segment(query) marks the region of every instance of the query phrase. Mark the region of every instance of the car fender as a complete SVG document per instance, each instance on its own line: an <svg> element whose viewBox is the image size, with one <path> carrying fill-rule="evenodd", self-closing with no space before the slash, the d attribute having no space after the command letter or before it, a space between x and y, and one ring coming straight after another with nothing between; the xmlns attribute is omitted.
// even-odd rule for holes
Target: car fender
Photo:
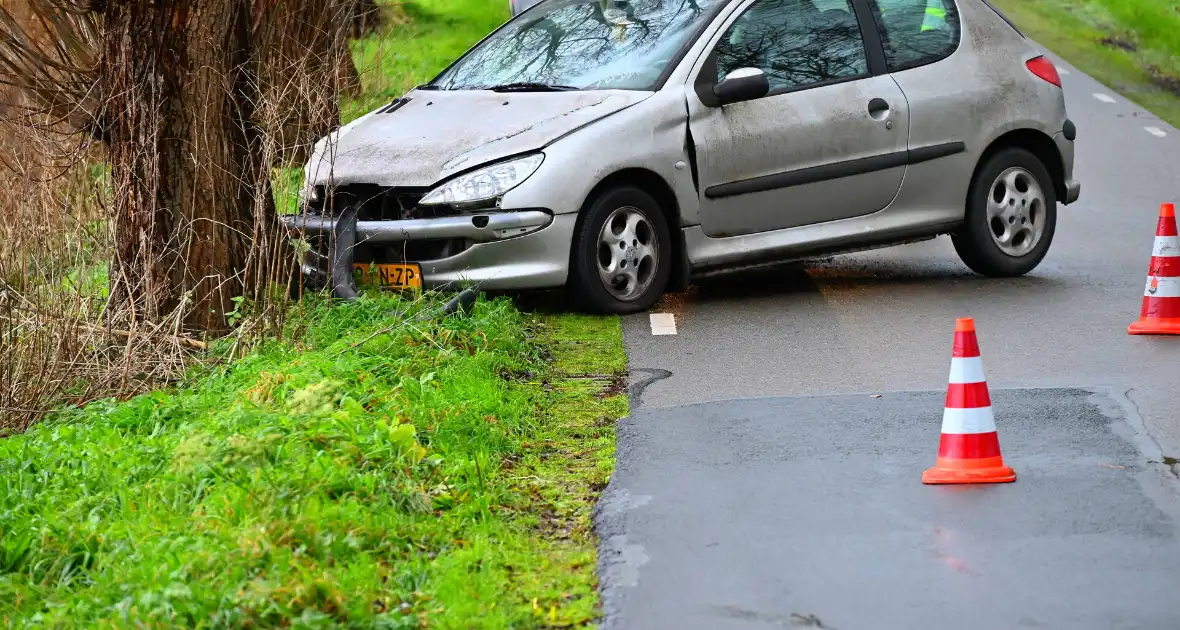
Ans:
<svg viewBox="0 0 1180 630"><path fill-rule="evenodd" d="M592 192L603 182L617 173L635 169L647 171L661 178L675 196L680 226L697 223L699 201L686 146L687 116L683 96L674 90L663 90L644 100L569 133L544 147L545 159L538 171L503 197L501 205L504 209L546 208L558 214L579 212Z"/></svg>

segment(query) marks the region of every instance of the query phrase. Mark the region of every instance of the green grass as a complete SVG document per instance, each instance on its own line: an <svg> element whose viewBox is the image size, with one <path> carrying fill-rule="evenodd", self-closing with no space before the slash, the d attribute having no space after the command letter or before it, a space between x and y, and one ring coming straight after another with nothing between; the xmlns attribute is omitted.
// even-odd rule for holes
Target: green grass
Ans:
<svg viewBox="0 0 1180 630"><path fill-rule="evenodd" d="M411 88L430 79L479 40L510 18L508 0L414 0L391 8L389 13L395 22L390 32L368 37L353 44L353 54L362 77L364 97L343 107L342 117L346 122L402 95Z"/></svg>
<svg viewBox="0 0 1180 630"><path fill-rule="evenodd" d="M1174 0L992 0L1022 31L1074 65L1174 126L1180 125L1180 10Z"/></svg>
<svg viewBox="0 0 1180 630"><path fill-rule="evenodd" d="M608 480L613 462L614 420L627 412L619 386L625 365L618 320L567 315L540 317L521 314L508 300L480 301L470 318L413 319L436 302L368 294L356 303L334 306L308 304L292 315L289 341L274 341L228 366L203 368L183 387L66 411L23 434L0 441L0 625L27 627L191 627L518 628L592 625L596 615L595 542L589 519L596 493Z"/></svg>

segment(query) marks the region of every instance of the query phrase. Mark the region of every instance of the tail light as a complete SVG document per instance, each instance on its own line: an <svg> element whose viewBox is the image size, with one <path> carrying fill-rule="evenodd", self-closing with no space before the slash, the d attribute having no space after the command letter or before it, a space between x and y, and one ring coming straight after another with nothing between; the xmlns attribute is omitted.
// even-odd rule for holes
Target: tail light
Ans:
<svg viewBox="0 0 1180 630"><path fill-rule="evenodd" d="M1058 72L1052 62L1047 57L1039 56L1026 61L1026 66L1033 74L1046 81L1060 88L1061 82Z"/></svg>

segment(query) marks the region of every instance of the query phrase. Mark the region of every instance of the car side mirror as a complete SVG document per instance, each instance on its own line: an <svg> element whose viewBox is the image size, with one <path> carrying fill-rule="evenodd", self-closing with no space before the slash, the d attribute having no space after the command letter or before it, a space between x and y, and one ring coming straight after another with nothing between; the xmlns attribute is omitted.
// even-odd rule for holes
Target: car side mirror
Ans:
<svg viewBox="0 0 1180 630"><path fill-rule="evenodd" d="M725 76L723 80L715 85L712 90L720 105L724 105L764 97L769 91L769 84L767 76L759 68L737 68Z"/></svg>

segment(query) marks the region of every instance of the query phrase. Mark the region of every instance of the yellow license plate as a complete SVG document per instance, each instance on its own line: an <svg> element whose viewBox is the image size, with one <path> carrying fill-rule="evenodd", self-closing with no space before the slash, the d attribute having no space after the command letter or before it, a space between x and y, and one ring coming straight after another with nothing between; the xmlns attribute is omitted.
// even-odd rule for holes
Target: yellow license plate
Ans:
<svg viewBox="0 0 1180 630"><path fill-rule="evenodd" d="M412 263L354 263L354 277L358 284L375 285L388 288L403 289L422 288L422 280L420 265Z"/></svg>

